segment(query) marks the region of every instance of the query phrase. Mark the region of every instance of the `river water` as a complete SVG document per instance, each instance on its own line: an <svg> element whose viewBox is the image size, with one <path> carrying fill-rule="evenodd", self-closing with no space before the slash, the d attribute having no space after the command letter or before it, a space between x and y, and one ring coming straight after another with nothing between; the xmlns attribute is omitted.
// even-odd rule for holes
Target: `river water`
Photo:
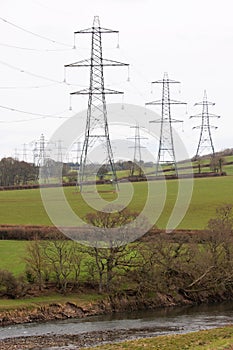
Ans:
<svg viewBox="0 0 233 350"><path fill-rule="evenodd" d="M24 336L53 335L60 335L69 334L69 335L95 332L112 331L116 331L116 333L121 330L125 331L130 330L130 337L127 339L137 337L176 333L185 333L200 330L223 326L229 324L233 324L233 303L224 303L220 304L182 307L165 308L156 310L149 310L127 313L121 313L105 316L94 316L83 319L74 319L55 321L44 323L35 323L9 326L5 327L0 327L0 339L10 338Z"/></svg>

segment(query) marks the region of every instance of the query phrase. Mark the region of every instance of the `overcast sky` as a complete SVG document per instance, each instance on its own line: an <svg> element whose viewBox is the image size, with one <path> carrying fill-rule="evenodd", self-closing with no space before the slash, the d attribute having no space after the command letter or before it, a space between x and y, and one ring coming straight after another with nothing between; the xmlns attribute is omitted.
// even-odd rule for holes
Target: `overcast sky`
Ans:
<svg viewBox="0 0 233 350"><path fill-rule="evenodd" d="M76 50L72 49L73 45L73 31L91 27L94 15L99 15L102 27L120 30L120 48L117 50L117 35L105 35L103 51L105 58L113 59L130 64L130 82L127 82L128 73L126 68L106 68L105 82L108 87L125 92L124 102L143 106L146 102L162 98L160 87L154 87L151 94L151 81L162 79L164 72L168 72L169 78L181 81L180 88L174 87L171 92L171 97L188 103L187 107L177 107L172 116L184 120L184 132L180 125L176 128L192 157L195 153L199 136L198 131L192 131L192 127L199 124L200 120L189 120L189 115L202 112L200 107L193 107L194 103L202 100L205 88L209 100L217 104L209 112L221 115L221 119L213 120L218 129L213 132L213 139L216 150L233 147L232 136L233 68L233 23L232 19L233 5L231 0L112 0L46 0L1 0L0 5L0 78L0 123L1 127L0 134L1 142L0 157L14 155L15 149L22 154L23 144L32 149L34 141L39 139L42 132L47 140L62 123L66 119L46 118L46 115L68 117L86 108L88 98L76 97L72 99L73 111L69 111L69 93L80 89L89 84L88 69L74 69L67 71L66 78L69 85L63 83L65 65L90 56L90 42L88 37L76 38ZM7 110L2 107L40 114L45 117ZM107 102L122 102L121 96L107 98ZM50 38L53 42L42 38ZM161 109L153 109L159 113Z"/></svg>

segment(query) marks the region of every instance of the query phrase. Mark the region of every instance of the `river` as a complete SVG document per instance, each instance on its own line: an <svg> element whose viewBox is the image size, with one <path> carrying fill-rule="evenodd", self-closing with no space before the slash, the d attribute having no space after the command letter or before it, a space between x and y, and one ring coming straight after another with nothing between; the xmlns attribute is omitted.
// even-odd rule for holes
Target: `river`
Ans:
<svg viewBox="0 0 233 350"><path fill-rule="evenodd" d="M89 334L108 333L115 334L113 341L117 341L125 339L132 339L137 337L154 336L165 334L180 333L184 333L228 325L233 323L233 302L218 304L182 307L162 308L163 309L141 311L128 313L121 313L110 315L88 317L84 319L72 319L56 321L44 323L36 323L16 325L4 327L0 327L0 339L13 338L17 337L65 335L80 335ZM66 347L61 348L66 350Z"/></svg>

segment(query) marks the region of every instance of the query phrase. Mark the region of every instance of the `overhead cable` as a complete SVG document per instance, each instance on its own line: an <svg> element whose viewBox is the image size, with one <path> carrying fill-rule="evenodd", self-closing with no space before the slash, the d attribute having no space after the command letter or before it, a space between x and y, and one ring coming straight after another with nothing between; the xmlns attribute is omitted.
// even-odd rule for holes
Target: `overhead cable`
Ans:
<svg viewBox="0 0 233 350"><path fill-rule="evenodd" d="M62 81L57 80L40 75L26 70L15 66L1 60L0 59L0 64L7 66L7 67L17 71L21 73L22 73L42 79L53 82L54 83L60 84L64 84L70 86L79 86L83 87L83 85L67 83L65 79Z"/></svg>
<svg viewBox="0 0 233 350"><path fill-rule="evenodd" d="M27 86L0 86L1 91L2 90L6 89L4 90L10 89L8 90L13 89L34 89L47 88L52 86L57 85L57 83L54 83L50 84L43 85Z"/></svg>
<svg viewBox="0 0 233 350"><path fill-rule="evenodd" d="M25 47L14 45L7 44L3 43L0 43L0 46L2 46L10 48L24 50L40 52L61 52L73 50L75 49L74 47L70 48L58 49L45 49L33 48Z"/></svg>
<svg viewBox="0 0 233 350"><path fill-rule="evenodd" d="M16 24L1 17L0 16L0 20L20 30L32 35L40 38L44 40L46 40L53 43L61 45L68 47L72 47L72 46L65 43L61 42L51 39L39 34L35 33Z"/></svg>
<svg viewBox="0 0 233 350"><path fill-rule="evenodd" d="M43 114L34 112L30 112L6 106L0 105L0 108L3 109L24 114L31 115L39 116L41 118L36 118L24 120L18 120L10 121L0 120L1 123L10 123L15 122L28 121L38 119L48 118L61 119L66 119L69 117L57 116L59 115Z"/></svg>

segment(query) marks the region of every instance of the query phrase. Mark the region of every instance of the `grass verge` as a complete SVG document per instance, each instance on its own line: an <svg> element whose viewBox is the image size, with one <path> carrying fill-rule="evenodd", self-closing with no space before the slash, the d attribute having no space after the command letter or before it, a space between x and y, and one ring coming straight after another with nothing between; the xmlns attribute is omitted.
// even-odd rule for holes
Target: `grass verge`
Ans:
<svg viewBox="0 0 233 350"><path fill-rule="evenodd" d="M160 336L152 338L144 338L136 340L124 342L116 344L107 344L92 348L88 348L89 350L91 349L95 350L99 349L104 350L140 350L144 349L153 350L216 350L229 350L233 349L233 326L229 326L227 327L214 329L191 333L179 335Z"/></svg>
<svg viewBox="0 0 233 350"><path fill-rule="evenodd" d="M74 303L81 307L90 303L95 302L104 298L103 295L97 294L90 294L92 293L84 294L69 294L65 296L57 293L52 294L40 296L31 298L19 299L0 299L0 311L7 311L25 308L28 309L32 309L39 306L48 305L53 303L57 303L64 304L68 302Z"/></svg>

